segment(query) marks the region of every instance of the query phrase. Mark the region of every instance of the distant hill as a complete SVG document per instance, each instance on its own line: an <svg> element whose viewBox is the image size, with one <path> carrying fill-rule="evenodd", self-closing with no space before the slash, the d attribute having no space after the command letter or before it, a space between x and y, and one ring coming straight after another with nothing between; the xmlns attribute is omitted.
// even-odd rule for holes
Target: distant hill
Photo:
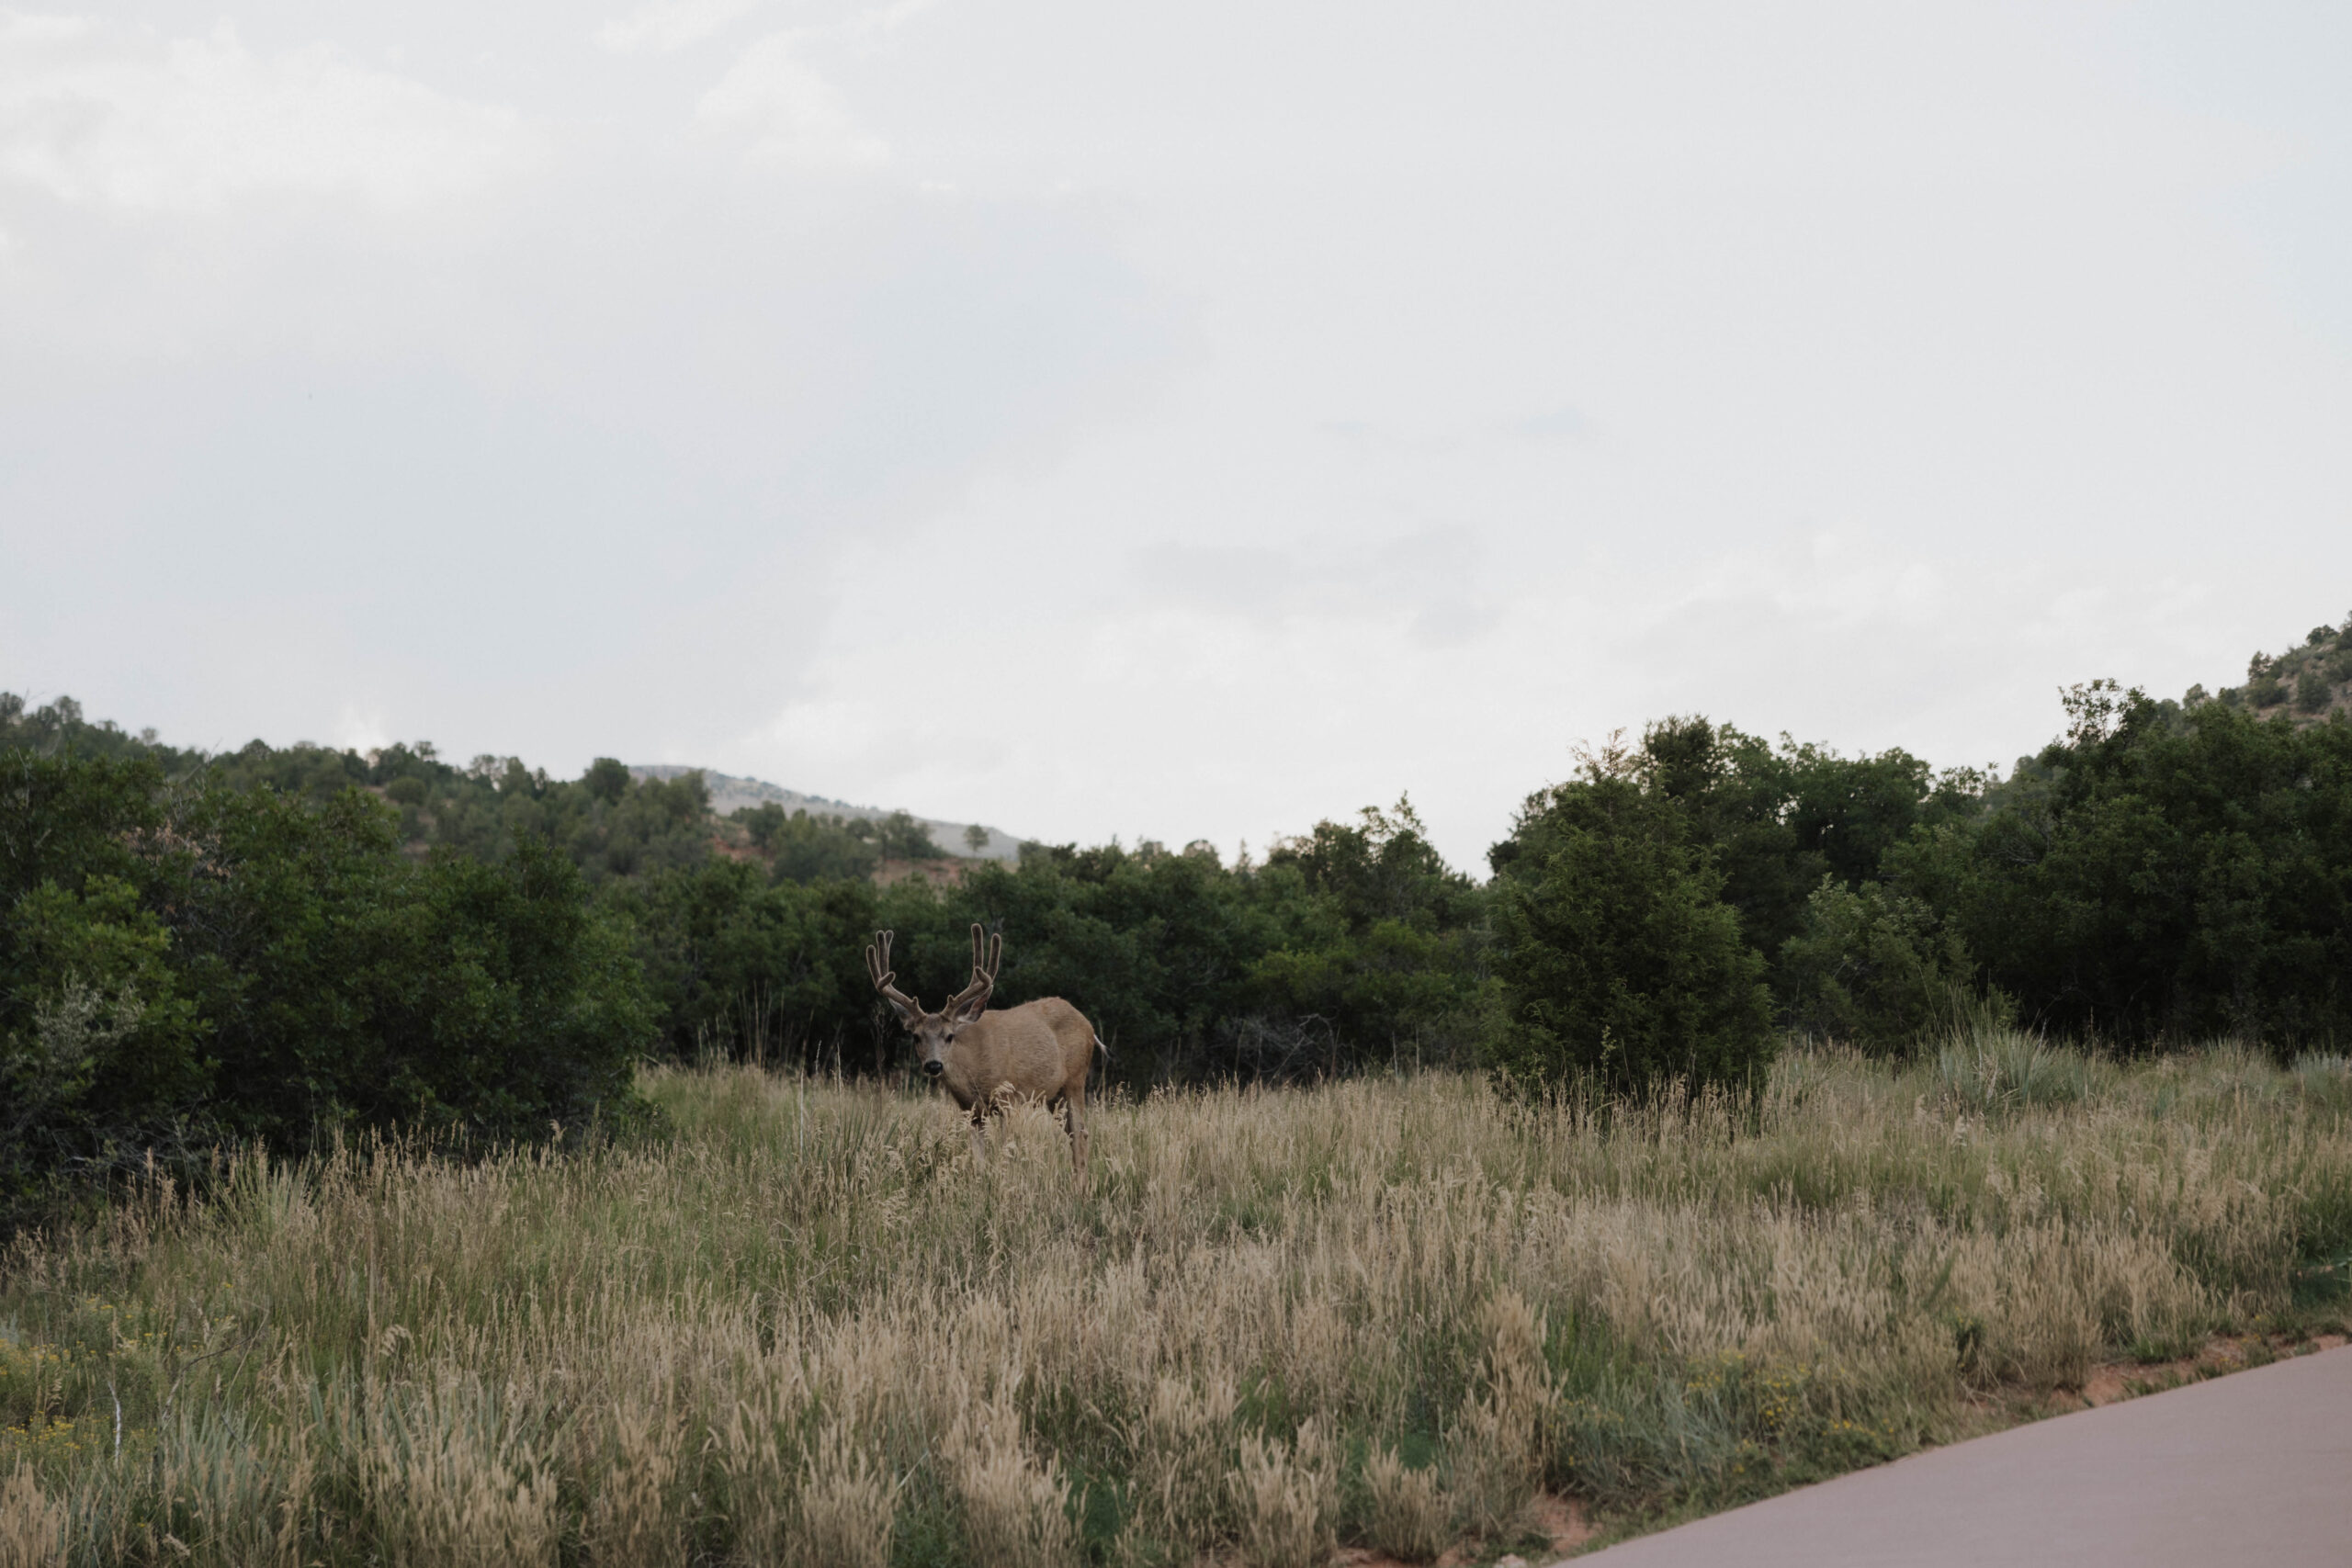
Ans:
<svg viewBox="0 0 2352 1568"><path fill-rule="evenodd" d="M2298 724L2318 723L2339 712L2352 712L2352 616L2341 626L2313 626L2301 644L2277 655L2256 653L2249 662L2246 684L2211 694L2213 700L2245 709L2262 717L2289 716ZM2187 694L2190 706L2208 695L2200 684Z"/></svg>
<svg viewBox="0 0 2352 1568"><path fill-rule="evenodd" d="M765 781L726 774L711 769L669 764L630 765L629 773L640 780L670 781L691 772L701 772L710 794L712 810L722 818L741 808L774 802L787 810L878 820L890 816L893 808L858 805L787 789ZM989 839L977 852L969 847L965 837L968 823L917 818L935 842L955 855L1009 861L1018 860L1021 839L1001 829L982 825Z"/></svg>

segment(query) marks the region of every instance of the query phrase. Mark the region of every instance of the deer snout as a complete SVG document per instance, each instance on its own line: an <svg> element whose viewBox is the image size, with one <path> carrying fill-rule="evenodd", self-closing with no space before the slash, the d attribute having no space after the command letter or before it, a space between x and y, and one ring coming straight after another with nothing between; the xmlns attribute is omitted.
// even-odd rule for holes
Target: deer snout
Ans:
<svg viewBox="0 0 2352 1568"><path fill-rule="evenodd" d="M944 1072L944 1062L939 1059L933 1058L925 1060L922 1064L922 1069L926 1077L936 1078Z"/></svg>

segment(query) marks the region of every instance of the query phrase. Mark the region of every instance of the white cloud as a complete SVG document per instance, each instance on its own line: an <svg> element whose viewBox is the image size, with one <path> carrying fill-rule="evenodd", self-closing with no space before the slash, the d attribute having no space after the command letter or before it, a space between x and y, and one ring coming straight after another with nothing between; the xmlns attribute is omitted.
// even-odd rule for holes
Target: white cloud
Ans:
<svg viewBox="0 0 2352 1568"><path fill-rule="evenodd" d="M750 132L752 154L812 168L853 168L877 165L888 161L888 145L854 123L840 93L797 55L801 34L787 30L770 35L752 46L699 103L696 116L705 125Z"/></svg>
<svg viewBox="0 0 2352 1568"><path fill-rule="evenodd" d="M333 732L333 739L335 746L365 752L380 750L393 744L393 738L381 710L375 708L363 709L346 702Z"/></svg>
<svg viewBox="0 0 2352 1568"><path fill-rule="evenodd" d="M225 21L204 38L178 38L80 17L17 17L0 23L0 175L40 186L68 202L140 211L207 211L251 193L353 194L382 209L407 209L468 192L532 167L541 152L538 137L514 108L466 104L413 80L360 64L329 45L311 45L265 56L249 50Z"/></svg>
<svg viewBox="0 0 2352 1568"><path fill-rule="evenodd" d="M1452 856L1473 865L1524 792L1571 767L1570 743L1673 711L1951 762L2012 758L2056 730L2058 684L2109 673L2169 692L2236 679L2247 655L2340 611L2352 563L2352 365L2346 214L2352 99L2332 88L2337 24L2179 20L2161 8L1490 5L1130 7L1054 0L931 7L889 0L607 0L582 6L228 7L246 31L209 34L164 0L0 0L103 12L107 21L1 19L0 491L0 670L184 740L402 734L573 771L598 753L698 761L820 792L1063 837L1261 838L1409 789ZM352 221L356 209L479 187L546 145L545 170L398 224ZM2115 28L2145 30L2179 62L2154 75Z"/></svg>
<svg viewBox="0 0 2352 1568"><path fill-rule="evenodd" d="M657 0L623 17L606 21L594 35L597 45L614 53L669 52L700 42L759 8L762 0Z"/></svg>

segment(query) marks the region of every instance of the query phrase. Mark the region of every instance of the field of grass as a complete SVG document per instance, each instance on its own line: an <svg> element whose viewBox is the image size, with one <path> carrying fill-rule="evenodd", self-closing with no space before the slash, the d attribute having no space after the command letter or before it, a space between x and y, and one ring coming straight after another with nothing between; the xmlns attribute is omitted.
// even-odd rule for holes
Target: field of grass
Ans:
<svg viewBox="0 0 2352 1568"><path fill-rule="evenodd" d="M1185 1092L1109 1105L1093 1117L1093 1181L1077 1190L1057 1124L1021 1111L981 1168L941 1100L728 1068L648 1075L673 1128L662 1141L458 1163L382 1147L291 1167L243 1156L198 1201L159 1184L88 1224L16 1247L0 1269L0 1568L55 1562L492 1564L1320 1563L1343 1541L1419 1561L1465 1540L1509 1550L1538 1490L1566 1493L1620 1529L1722 1506L1998 1423L2114 1357L2173 1358L2222 1331L2293 1336L2340 1323L2352 1233L2352 1074L2339 1058L2279 1068L2233 1048L2119 1066L1995 1032L1904 1067L1807 1051L1784 1057L1758 1103L1662 1110L1515 1105L1459 1077L1351 1081L1314 1090Z"/></svg>

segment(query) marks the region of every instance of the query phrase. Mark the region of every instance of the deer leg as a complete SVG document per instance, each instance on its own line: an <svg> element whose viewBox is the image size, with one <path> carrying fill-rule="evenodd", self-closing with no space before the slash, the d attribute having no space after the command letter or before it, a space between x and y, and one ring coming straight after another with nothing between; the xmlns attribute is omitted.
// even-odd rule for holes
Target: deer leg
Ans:
<svg viewBox="0 0 2352 1568"><path fill-rule="evenodd" d="M969 1125L973 1150L976 1162L985 1163L987 1156L984 1117L977 1114L971 1118Z"/></svg>
<svg viewBox="0 0 2352 1568"><path fill-rule="evenodd" d="M1064 1103L1065 1124L1071 1141L1074 1170L1082 1182L1087 1170L1088 1140L1084 1114L1084 1090L1082 1085L1076 1091L1066 1094Z"/></svg>

